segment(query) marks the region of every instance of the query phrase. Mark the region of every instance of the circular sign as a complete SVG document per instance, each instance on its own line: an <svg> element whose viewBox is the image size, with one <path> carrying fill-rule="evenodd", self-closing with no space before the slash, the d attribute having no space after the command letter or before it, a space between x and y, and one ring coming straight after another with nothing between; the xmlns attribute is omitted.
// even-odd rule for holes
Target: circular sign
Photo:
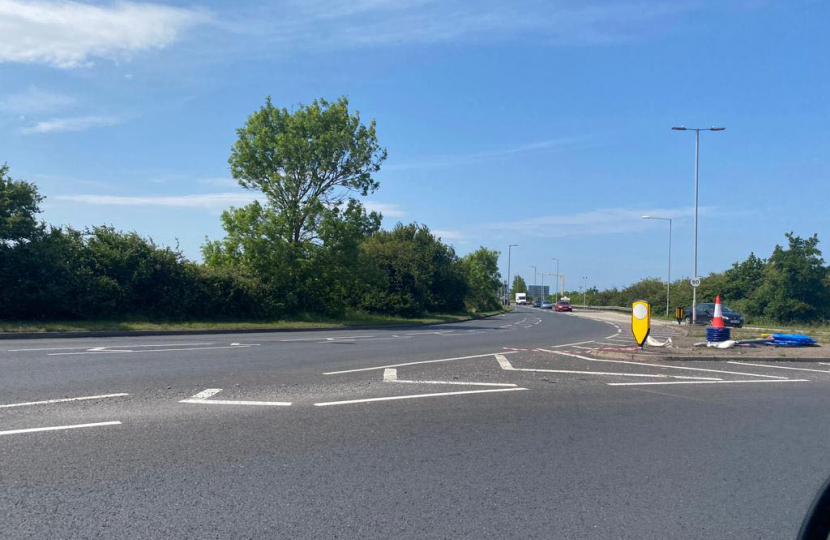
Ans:
<svg viewBox="0 0 830 540"><path fill-rule="evenodd" d="M690 279L690 283L692 287L698 287L701 283L701 279L698 277Z"/></svg>
<svg viewBox="0 0 830 540"><path fill-rule="evenodd" d="M647 317L648 313L648 310L645 304L636 304L633 308L633 315L636 319L641 320Z"/></svg>

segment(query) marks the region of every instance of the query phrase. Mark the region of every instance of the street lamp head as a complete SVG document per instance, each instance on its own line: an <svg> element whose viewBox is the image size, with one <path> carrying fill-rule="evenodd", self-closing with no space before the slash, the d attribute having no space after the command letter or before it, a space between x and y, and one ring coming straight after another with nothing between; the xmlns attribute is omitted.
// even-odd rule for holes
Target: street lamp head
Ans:
<svg viewBox="0 0 830 540"><path fill-rule="evenodd" d="M708 130L713 131L723 131L727 128L723 127L712 127Z"/></svg>
<svg viewBox="0 0 830 540"><path fill-rule="evenodd" d="M684 126L679 126L681 127L674 127L670 128L673 130L680 131L685 131L688 129Z"/></svg>

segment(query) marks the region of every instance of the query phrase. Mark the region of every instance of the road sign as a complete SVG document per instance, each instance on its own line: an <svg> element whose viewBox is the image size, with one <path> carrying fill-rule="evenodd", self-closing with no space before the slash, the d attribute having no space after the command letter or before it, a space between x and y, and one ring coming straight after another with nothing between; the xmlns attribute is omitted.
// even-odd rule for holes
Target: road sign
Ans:
<svg viewBox="0 0 830 540"><path fill-rule="evenodd" d="M691 278L690 281L691 286L696 288L697 287L701 284L701 279L698 277L694 277L696 278Z"/></svg>
<svg viewBox="0 0 830 540"><path fill-rule="evenodd" d="M642 348L650 332L651 305L645 301L639 300L632 303L632 315L631 324L632 332L637 343Z"/></svg>

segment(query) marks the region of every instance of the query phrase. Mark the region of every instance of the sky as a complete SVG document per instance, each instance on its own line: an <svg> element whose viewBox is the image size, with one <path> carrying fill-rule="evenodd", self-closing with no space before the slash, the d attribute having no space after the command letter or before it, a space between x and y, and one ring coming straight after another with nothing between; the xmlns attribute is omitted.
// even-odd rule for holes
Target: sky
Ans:
<svg viewBox="0 0 830 540"><path fill-rule="evenodd" d="M673 219L672 278L693 274L694 133L671 131L671 126L726 126L726 131L700 133L699 275L720 271L753 252L766 258L789 231L830 241L830 220L827 215L830 137L826 128L830 106L830 3L820 0L616 0L515 0L510 2L443 0L315 0L164 2L89 2L0 0L0 162L8 163L12 177L35 182L45 197L42 218L49 223L84 227L105 224L140 233L198 260L204 240L222 238L220 212L255 198L231 178L227 161L237 130L270 94L275 104L291 108L314 99L346 96L364 120L376 119L379 140L389 156L377 178L381 186L364 204L384 214L384 228L413 221L427 225L462 255L483 246L501 251L501 272L506 277L508 245L512 244L511 271L534 283L534 264L542 275L555 273L557 258L568 288L623 286L645 277L667 277L668 222L641 219L644 214Z"/></svg>

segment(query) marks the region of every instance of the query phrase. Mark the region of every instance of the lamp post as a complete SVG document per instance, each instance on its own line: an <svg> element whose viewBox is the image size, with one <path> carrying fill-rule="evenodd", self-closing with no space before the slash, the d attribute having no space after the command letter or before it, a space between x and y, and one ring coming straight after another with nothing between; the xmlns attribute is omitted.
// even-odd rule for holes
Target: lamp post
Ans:
<svg viewBox="0 0 830 540"><path fill-rule="evenodd" d="M589 279L585 276L583 276L583 306L587 305L586 301L587 285L587 279Z"/></svg>
<svg viewBox="0 0 830 540"><path fill-rule="evenodd" d="M645 215L641 218L646 219L666 221L669 223L669 232L668 255L668 266L667 289L666 317L669 317L670 303L670 295L671 273L671 262L672 240L672 220L673 219L653 216Z"/></svg>
<svg viewBox="0 0 830 540"><path fill-rule="evenodd" d="M699 137L700 131L723 131L726 127L696 128L686 128L686 126L672 127L672 130L679 131L695 131L695 157L694 196L695 204L694 227L694 274L693 279L698 279L698 224L699 174ZM692 324L696 324L696 289L698 288L693 286L693 293L692 312L691 316Z"/></svg>
<svg viewBox="0 0 830 540"><path fill-rule="evenodd" d="M534 267L534 291L537 292L538 292L537 287L537 277L538 271L536 266L532 265L530 265L533 269Z"/></svg>
<svg viewBox="0 0 830 540"><path fill-rule="evenodd" d="M512 244L508 246L508 274L507 279L508 283L507 290L507 305L510 306L510 292L512 285L510 280L511 260L511 251L512 247L517 247L517 244Z"/></svg>
<svg viewBox="0 0 830 540"><path fill-rule="evenodd" d="M557 258L552 258L550 259L556 261L557 267L556 265L557 287L556 301L558 302L559 300L559 281L561 278L559 270L559 259Z"/></svg>

